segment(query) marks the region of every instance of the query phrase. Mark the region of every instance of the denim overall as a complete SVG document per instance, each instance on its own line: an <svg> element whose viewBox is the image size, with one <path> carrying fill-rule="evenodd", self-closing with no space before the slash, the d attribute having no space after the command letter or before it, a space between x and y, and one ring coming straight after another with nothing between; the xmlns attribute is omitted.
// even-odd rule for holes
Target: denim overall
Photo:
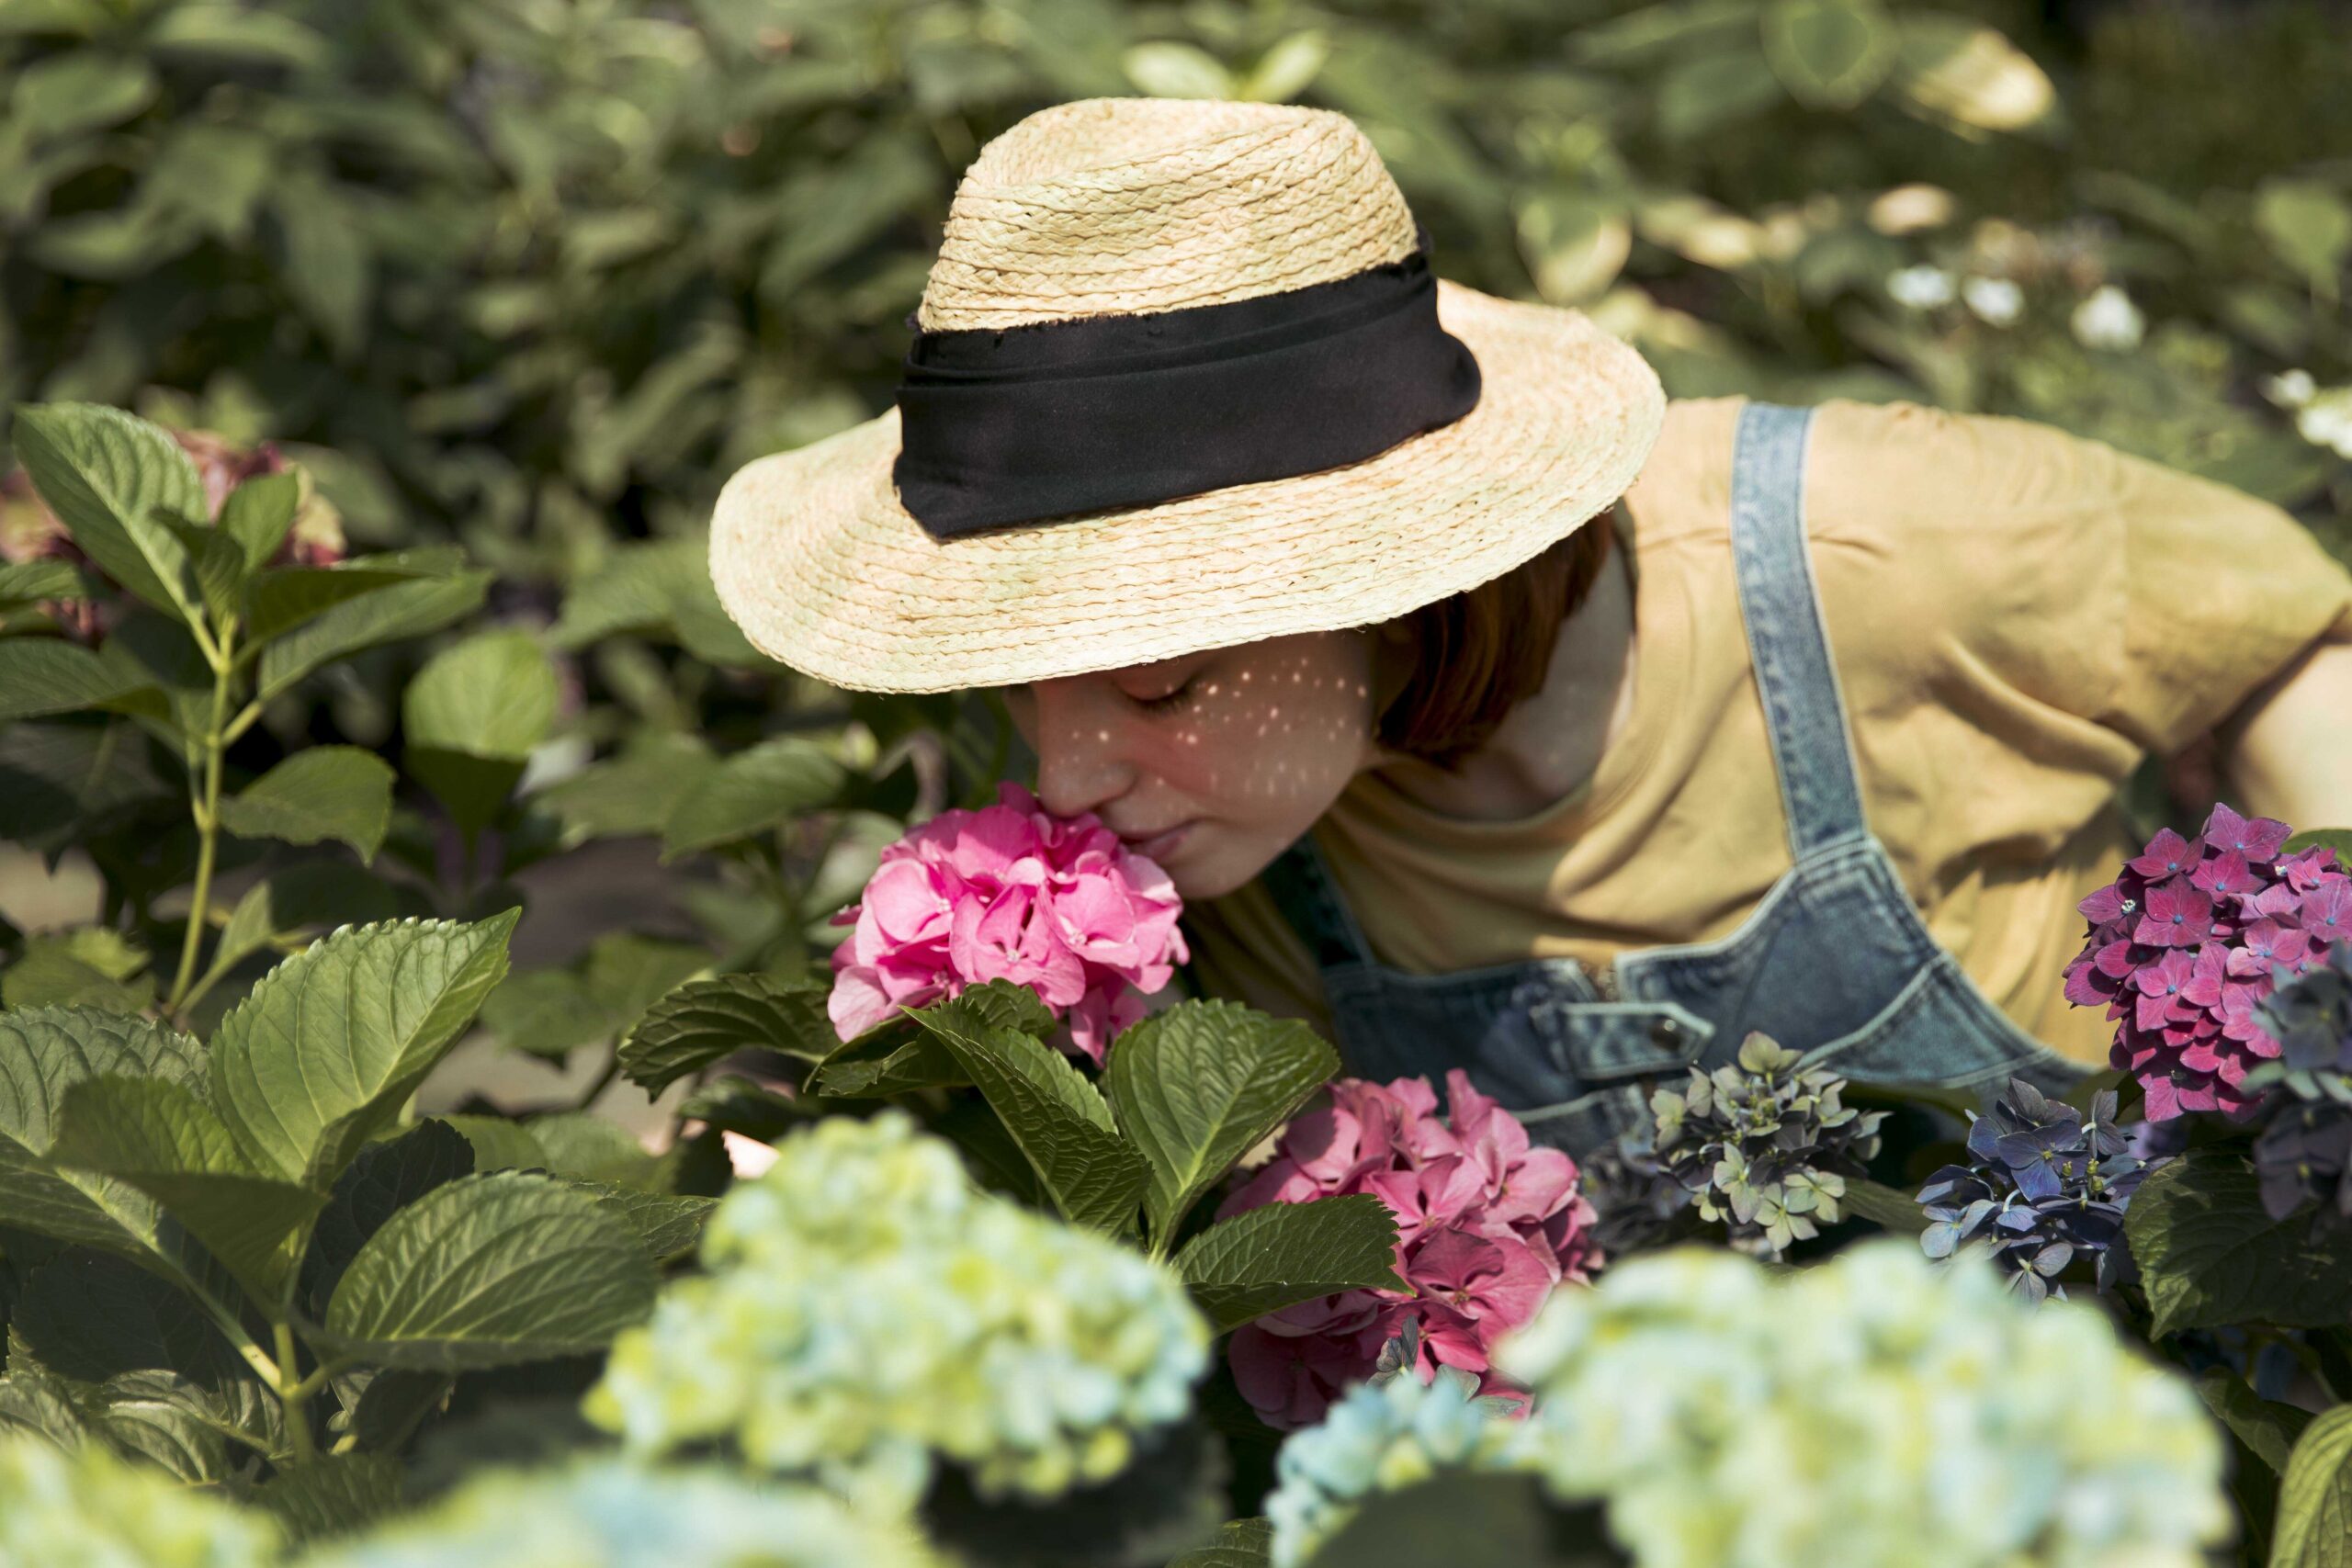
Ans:
<svg viewBox="0 0 2352 1568"><path fill-rule="evenodd" d="M1809 563L1801 499L1811 411L1752 403L1742 409L1735 447L1731 523L1737 590L1787 818L1793 864L1736 930L1721 941L1631 951L1598 973L1572 959L1538 959L1434 976L1408 974L1376 962L1309 835L1262 874L1270 893L1317 958L1348 1072L1380 1079L1461 1068L1525 1123L1533 1138L1581 1156L1646 1122L1648 1089L1732 1061L1747 1032L1759 1031L1854 1082L1940 1088L1970 1099L1990 1098L2014 1075L2056 1091L2086 1072L2011 1023L1932 938L1864 817L1845 715Z"/></svg>

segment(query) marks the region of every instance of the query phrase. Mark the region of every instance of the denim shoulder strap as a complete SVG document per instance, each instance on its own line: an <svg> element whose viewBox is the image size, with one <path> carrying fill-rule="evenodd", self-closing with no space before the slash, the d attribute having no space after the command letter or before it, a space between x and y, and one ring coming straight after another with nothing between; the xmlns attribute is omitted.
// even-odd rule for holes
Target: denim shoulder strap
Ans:
<svg viewBox="0 0 2352 1568"><path fill-rule="evenodd" d="M1802 496L1813 410L1749 402L1740 412L1734 454L1731 532L1738 595L1784 804L1792 853L1797 857L1867 832L1842 697L1810 564Z"/></svg>
<svg viewBox="0 0 2352 1568"><path fill-rule="evenodd" d="M1260 879L1286 921L1308 947L1319 970L1374 962L1369 944L1349 910L1310 832L1302 836L1260 874Z"/></svg>

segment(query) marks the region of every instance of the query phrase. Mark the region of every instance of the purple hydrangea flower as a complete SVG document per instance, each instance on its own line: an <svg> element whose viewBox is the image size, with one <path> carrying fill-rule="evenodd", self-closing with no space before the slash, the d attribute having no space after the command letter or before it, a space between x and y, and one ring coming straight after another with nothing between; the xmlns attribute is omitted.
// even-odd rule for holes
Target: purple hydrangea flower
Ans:
<svg viewBox="0 0 2352 1568"><path fill-rule="evenodd" d="M2116 1026L2110 1062L2141 1079L2150 1121L2163 1121L2191 1111L2218 1111L2244 1120L2262 1104L2262 1088L2248 1076L2280 1055L2279 1038L2265 1022L2261 1006L2280 983L2352 944L2352 876L2324 845L2282 856L2290 829L2283 821L2244 816L2218 804L2197 836L2188 840L2167 828L2123 867L2115 882L2094 892L2077 906L2088 923L2084 947L2066 969L2065 997L2076 1006L2104 1007Z"/></svg>
<svg viewBox="0 0 2352 1568"><path fill-rule="evenodd" d="M1973 1121L1967 1142L1970 1162L1939 1169L1917 1196L1930 1222L1920 1241L1929 1258L1948 1258L1964 1244L1979 1245L2010 1277L2010 1284L2032 1299L2066 1294L2055 1278L2079 1257L2095 1259L2098 1288L2106 1290L2121 1278L2128 1259L2121 1243L2124 1213L2147 1168L2129 1151L2132 1132L2116 1125L2116 1092L2097 1095L2088 1119L2072 1105L2050 1100L2024 1080L2015 1080L1986 1114Z"/></svg>
<svg viewBox="0 0 2352 1568"><path fill-rule="evenodd" d="M2247 1076L2249 1087L2273 1088L2265 1127L2252 1147L2265 1208L2281 1220L2312 1198L2320 1198L2341 1219L2352 1220L2352 942L2338 942L2329 950L2325 961L2295 976L2280 967L2278 988L2256 1010L2261 1023L2280 1043L2280 1055Z"/></svg>

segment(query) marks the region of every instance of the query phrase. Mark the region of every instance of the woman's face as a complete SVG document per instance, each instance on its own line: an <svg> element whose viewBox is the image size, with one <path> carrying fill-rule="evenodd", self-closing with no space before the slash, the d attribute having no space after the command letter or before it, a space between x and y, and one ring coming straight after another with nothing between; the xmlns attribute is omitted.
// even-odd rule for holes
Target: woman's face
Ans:
<svg viewBox="0 0 2352 1568"><path fill-rule="evenodd" d="M1360 631L1295 635L1116 670L1009 687L1003 693L1015 723L1039 759L1037 793L1043 806L1060 814L1093 811L1133 849L1163 866L1186 898L1216 897L1245 884L1321 817L1357 772L1375 760L1371 636Z"/></svg>

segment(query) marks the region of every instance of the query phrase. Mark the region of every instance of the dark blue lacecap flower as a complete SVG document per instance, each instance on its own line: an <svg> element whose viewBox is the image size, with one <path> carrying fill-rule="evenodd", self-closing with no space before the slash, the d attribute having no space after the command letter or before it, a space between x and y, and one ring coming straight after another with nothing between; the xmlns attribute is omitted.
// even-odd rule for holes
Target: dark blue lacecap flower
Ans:
<svg viewBox="0 0 2352 1568"><path fill-rule="evenodd" d="M2121 1243L2123 1214L2147 1168L2128 1152L2131 1134L2115 1123L2117 1098L2113 1090L2099 1093L2087 1118L2074 1106L2050 1100L2029 1083L2015 1079L1986 1115L1974 1119L1967 1142L1971 1162L1938 1169L1917 1197L1931 1223L1920 1241L1930 1258L1948 1258L1964 1244L1979 1246L2011 1277L2012 1286L2037 1301L2048 1294L2065 1295L2056 1278L2080 1256L2094 1258L2098 1287L2105 1291L2121 1278L2129 1258Z"/></svg>

